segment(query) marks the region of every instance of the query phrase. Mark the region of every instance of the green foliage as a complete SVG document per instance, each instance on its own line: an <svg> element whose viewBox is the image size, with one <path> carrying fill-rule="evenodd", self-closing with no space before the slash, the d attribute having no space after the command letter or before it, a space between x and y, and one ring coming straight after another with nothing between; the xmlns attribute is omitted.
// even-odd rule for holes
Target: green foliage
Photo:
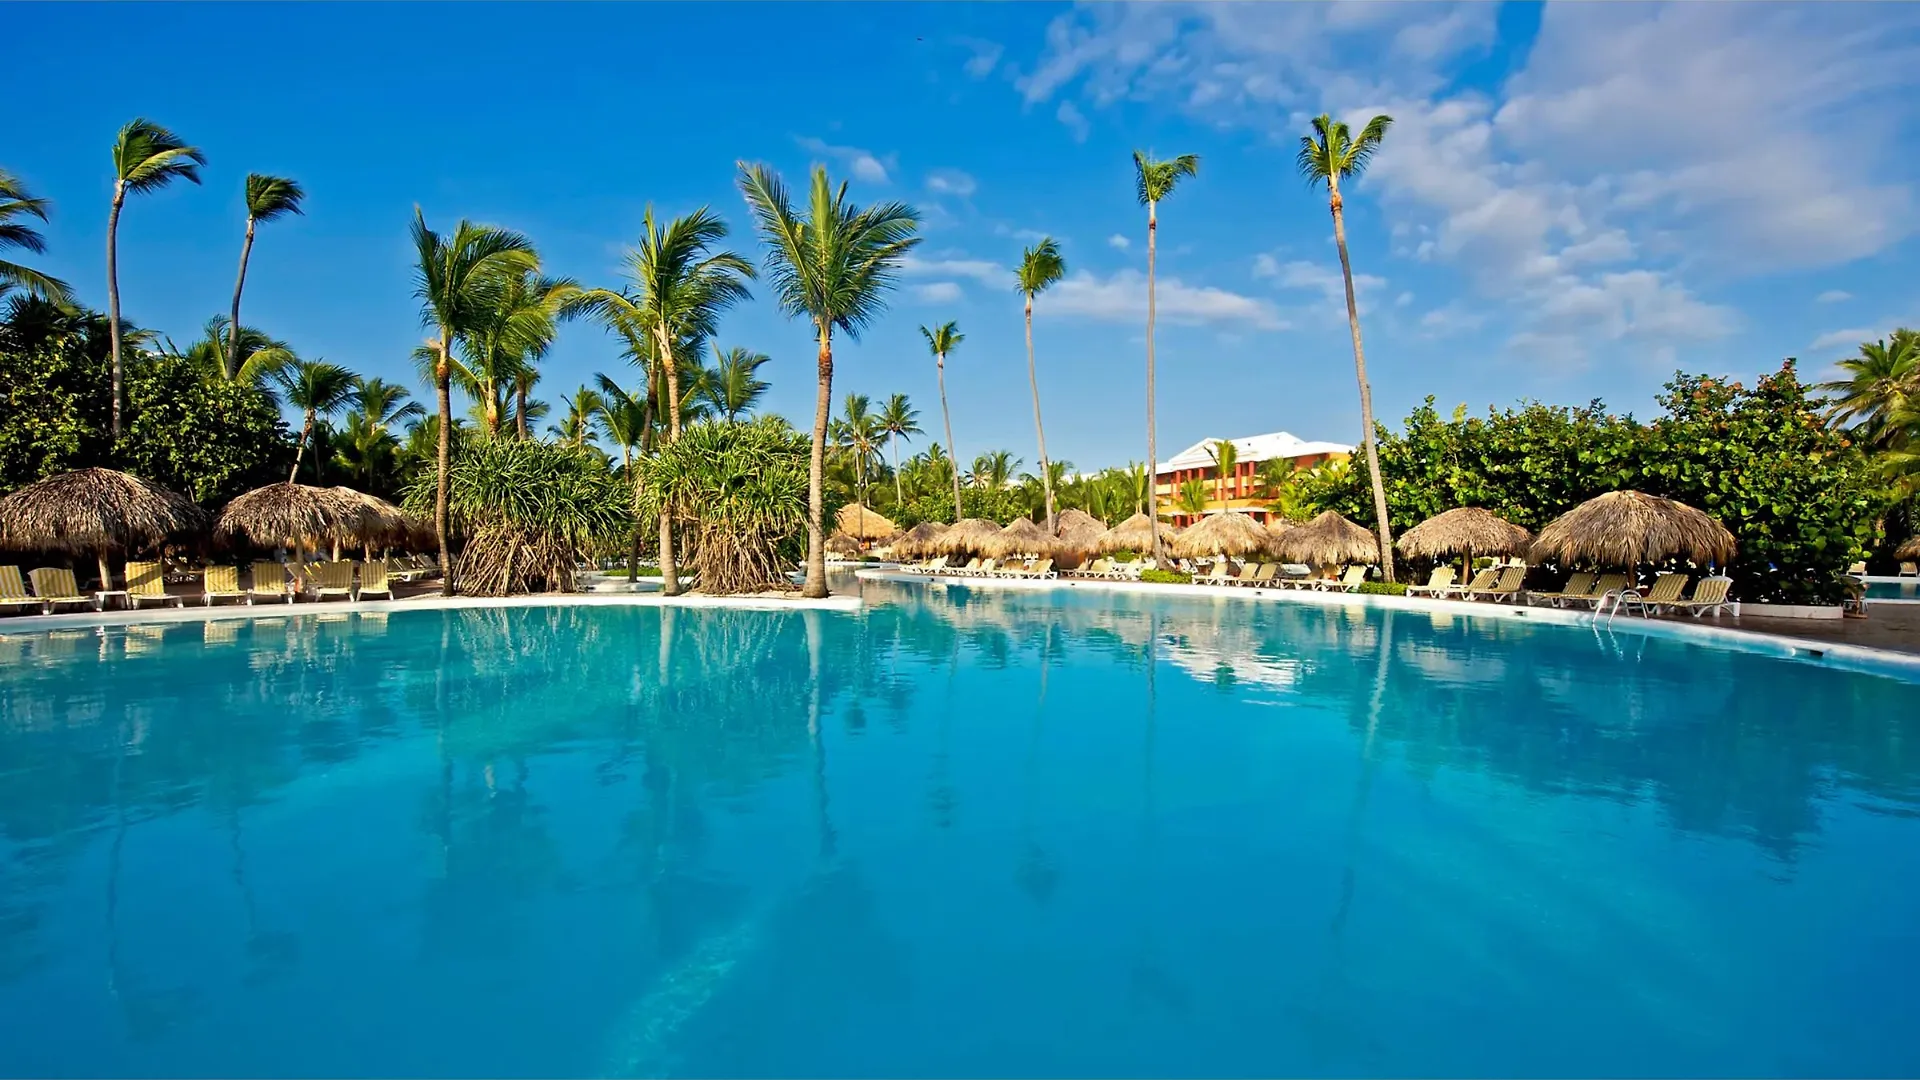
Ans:
<svg viewBox="0 0 1920 1080"><path fill-rule="evenodd" d="M1355 591L1360 594L1375 595L1405 596L1408 588L1406 583L1399 582L1367 581L1360 584Z"/></svg>
<svg viewBox="0 0 1920 1080"><path fill-rule="evenodd" d="M962 491L964 517L984 518L1005 525L1028 513L1026 501L1020 492L1014 489L991 490L977 487L964 487ZM928 520L951 525L955 521L951 494L947 491L932 491L910 499L890 517L904 529Z"/></svg>
<svg viewBox="0 0 1920 1080"><path fill-rule="evenodd" d="M1190 584L1193 579L1191 574L1183 571L1163 570L1155 568L1150 568L1142 571L1139 578L1141 582L1164 584Z"/></svg>
<svg viewBox="0 0 1920 1080"><path fill-rule="evenodd" d="M635 461L639 509L647 515L669 514L684 525L694 538L694 565L703 592L726 594L787 587L783 569L798 557L807 522L809 440L775 418L740 424L706 420L685 428L680 439L662 447L654 456Z"/></svg>
<svg viewBox="0 0 1920 1080"><path fill-rule="evenodd" d="M127 373L127 423L114 465L187 495L211 507L253 488L285 478L290 449L286 427L267 396L242 384L207 378L203 370L185 358L148 354L131 365Z"/></svg>

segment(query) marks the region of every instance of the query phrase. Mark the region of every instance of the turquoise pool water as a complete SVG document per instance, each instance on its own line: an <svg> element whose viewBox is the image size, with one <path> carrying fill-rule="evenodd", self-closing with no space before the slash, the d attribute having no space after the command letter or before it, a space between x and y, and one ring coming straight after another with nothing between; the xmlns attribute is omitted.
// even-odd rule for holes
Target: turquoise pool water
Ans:
<svg viewBox="0 0 1920 1080"><path fill-rule="evenodd" d="M1865 583L1865 595L1868 600L1887 600L1891 599L1910 600L1920 600L1920 580L1909 579L1905 581L1882 581Z"/></svg>
<svg viewBox="0 0 1920 1080"><path fill-rule="evenodd" d="M539 607L0 637L0 1072L7 1075L312 1076L1912 1075L1919 1071L1920 685L1626 633L1300 605L872 585L864 614Z"/></svg>

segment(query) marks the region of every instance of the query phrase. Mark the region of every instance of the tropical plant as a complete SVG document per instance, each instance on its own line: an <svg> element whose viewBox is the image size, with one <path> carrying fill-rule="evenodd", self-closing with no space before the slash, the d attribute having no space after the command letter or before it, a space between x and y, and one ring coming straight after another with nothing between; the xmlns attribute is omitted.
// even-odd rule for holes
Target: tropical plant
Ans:
<svg viewBox="0 0 1920 1080"><path fill-rule="evenodd" d="M1878 341L1860 343L1858 355L1837 364L1846 377L1817 385L1816 389L1828 395L1829 416L1836 425L1857 422L1857 435L1863 443L1883 448L1900 437L1905 426L1894 422L1894 417L1911 412L1920 400L1920 331L1901 327Z"/></svg>
<svg viewBox="0 0 1920 1080"><path fill-rule="evenodd" d="M112 434L117 438L122 428L122 406L124 374L120 325L120 298L117 274L117 226L128 194L147 194L165 187L180 178L196 184L200 183L198 168L205 164L205 155L165 128L139 117L120 128L113 150L115 176L107 239L108 314L111 349Z"/></svg>
<svg viewBox="0 0 1920 1080"><path fill-rule="evenodd" d="M847 184L832 185L823 166L813 168L807 217L798 214L781 179L764 165L740 163L740 185L767 249L766 270L784 312L809 319L817 344L817 386L808 483L808 537L803 595L814 599L828 596L824 557L825 510L824 471L833 369L832 337L836 328L853 340L882 313L886 294L896 281L900 261L917 243L918 214L902 203L885 203L862 209L847 201Z"/></svg>
<svg viewBox="0 0 1920 1080"><path fill-rule="evenodd" d="M174 348L169 340L167 350L192 362L210 378L254 388L273 397L270 378L297 358L286 342L273 339L255 327L242 327L236 332L231 329L227 316L215 315L203 326L202 337L183 351Z"/></svg>
<svg viewBox="0 0 1920 1080"><path fill-rule="evenodd" d="M956 322L950 321L938 327L930 328L924 325L919 329L936 360L936 368L945 432L949 454L957 460L944 381L944 362L949 353L965 340L965 335L960 332ZM960 478L958 469L950 469L952 476L954 507L961 506Z"/></svg>
<svg viewBox="0 0 1920 1080"><path fill-rule="evenodd" d="M456 339L460 355L450 366L450 379L480 406L480 423L488 437L497 437L510 425L522 439L528 435L522 419L531 387L538 381L537 364L551 346L559 317L582 291L573 280L551 278L526 269L505 275L492 302ZM434 350L415 351L424 368L438 360Z"/></svg>
<svg viewBox="0 0 1920 1080"><path fill-rule="evenodd" d="M418 206L411 234L416 248L415 294L422 304L422 322L434 328L438 337L432 343L438 412L434 514L444 593L452 596L454 587L448 540L449 514L449 478L453 422L451 406L452 349L455 339L476 331L496 310L510 281L538 271L538 259L530 242L521 234L461 221L450 236L443 236L429 229Z"/></svg>
<svg viewBox="0 0 1920 1080"><path fill-rule="evenodd" d="M1004 489L1023 463L1008 450L1000 449L977 455L972 467L971 481L974 485L988 491L998 491Z"/></svg>
<svg viewBox="0 0 1920 1080"><path fill-rule="evenodd" d="M1057 243L1050 237L1043 237L1038 243L1024 250L1020 266L1016 272L1017 287L1024 300L1025 334L1037 437L1040 473L1044 489L1045 511L1044 528L1051 533L1055 520L1052 472L1049 468L1041 412L1033 345L1032 320L1034 298L1065 276L1066 268Z"/></svg>
<svg viewBox="0 0 1920 1080"><path fill-rule="evenodd" d="M395 435L357 407L350 410L341 429L334 433L332 458L334 466L346 472L360 490L372 493L385 493L399 445Z"/></svg>
<svg viewBox="0 0 1920 1080"><path fill-rule="evenodd" d="M776 417L742 424L708 421L689 425L681 438L638 463L641 512L683 519L696 535L694 564L702 592L719 595L790 588L783 568L794 553L795 541L807 523L808 447L805 439Z"/></svg>
<svg viewBox="0 0 1920 1080"><path fill-rule="evenodd" d="M1313 134L1302 135L1296 161L1297 170L1310 187L1326 186L1341 268L1359 391L1363 439L1375 504L1375 526L1380 540L1382 573L1386 582L1395 581L1391 523L1379 462L1369 380L1367 376L1349 254L1345 234L1341 180L1360 177L1383 142L1393 120L1387 115L1375 115L1355 138L1346 123L1323 114L1313 120Z"/></svg>
<svg viewBox="0 0 1920 1080"><path fill-rule="evenodd" d="M289 214L302 215L303 189L295 180L250 172L245 180L244 199L247 215L245 233L228 323L230 328L229 357L241 354L241 337L243 328L240 317L241 301L257 223L274 220Z"/></svg>
<svg viewBox="0 0 1920 1080"><path fill-rule="evenodd" d="M1209 493L1205 481L1197 477L1186 479L1178 488L1176 506L1183 512L1193 515L1200 515L1206 510L1209 500Z"/></svg>
<svg viewBox="0 0 1920 1080"><path fill-rule="evenodd" d="M1216 482L1216 497L1223 502L1227 501L1231 496L1230 484L1233 478L1237 464L1237 447L1229 440L1222 439L1215 442L1207 449L1215 464Z"/></svg>
<svg viewBox="0 0 1920 1080"><path fill-rule="evenodd" d="M638 477L634 469L634 453L643 446L651 420L651 411L644 389L638 394L630 393L604 373L596 374L598 391L587 391L595 400L594 421L621 454L623 478L632 489L633 499L639 499ZM629 581L636 580L641 542L641 523L636 521L629 537L628 566Z"/></svg>
<svg viewBox="0 0 1920 1080"><path fill-rule="evenodd" d="M713 414L730 423L737 423L742 415L752 411L769 388L769 383L757 377L757 369L771 361L766 354L753 352L741 347L734 347L722 353L716 344L714 348L716 363L709 378L703 380L701 395Z"/></svg>
<svg viewBox="0 0 1920 1080"><path fill-rule="evenodd" d="M1148 209L1147 263L1146 418L1148 440L1146 469L1150 472L1157 468L1155 333L1157 293L1156 263L1157 259L1157 205L1171 195L1181 179L1197 176L1200 157L1187 153L1164 161L1136 148L1133 154L1138 202ZM1152 555L1157 566L1164 571L1169 565L1159 530L1158 484L1150 481L1146 491L1150 524Z"/></svg>
<svg viewBox="0 0 1920 1080"><path fill-rule="evenodd" d="M924 433L917 422L918 412L912 408L906 395L895 392L881 410L878 419L892 455L896 502L903 502L898 459L898 445L900 441Z"/></svg>
<svg viewBox="0 0 1920 1080"><path fill-rule="evenodd" d="M355 376L352 381L352 403L356 411L365 416L373 427L383 432L390 432L396 424L425 417L425 411L419 403L411 401L407 388L377 377L371 378Z"/></svg>
<svg viewBox="0 0 1920 1080"><path fill-rule="evenodd" d="M564 419L558 424L550 427L549 431L558 438L577 446L586 446L596 438L595 419L603 403L602 397L593 389L582 385L567 400L567 411Z"/></svg>
<svg viewBox="0 0 1920 1080"><path fill-rule="evenodd" d="M282 369L277 377L284 393L287 404L303 414L303 426L295 444L294 464L288 478L290 483L297 475L302 454L318 418L332 416L348 406L353 401L356 391L356 376L344 367L321 360L298 360Z"/></svg>
<svg viewBox="0 0 1920 1080"><path fill-rule="evenodd" d="M49 221L47 200L33 196L20 179L0 168L0 248L19 248L39 255L47 250L44 238L38 230L25 222L25 218L36 218L43 223ZM0 259L0 295L17 288L44 300L64 303L70 299L70 288L62 281L18 263Z"/></svg>
<svg viewBox="0 0 1920 1080"><path fill-rule="evenodd" d="M849 393L844 401L842 417L833 423L833 436L837 450L852 464L857 477L858 499L863 505L868 505L867 487L869 466L878 461L881 443L886 439L886 431L880 416L872 412L870 399L866 395Z"/></svg>

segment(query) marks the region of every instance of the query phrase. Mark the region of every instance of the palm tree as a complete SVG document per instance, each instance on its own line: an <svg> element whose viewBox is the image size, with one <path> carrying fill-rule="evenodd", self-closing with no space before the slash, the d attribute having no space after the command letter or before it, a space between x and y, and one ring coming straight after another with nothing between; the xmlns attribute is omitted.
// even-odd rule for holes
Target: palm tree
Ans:
<svg viewBox="0 0 1920 1080"><path fill-rule="evenodd" d="M1146 417L1148 432L1147 468L1149 475L1147 494L1152 553L1157 568L1169 568L1159 531L1157 471L1155 337L1156 308L1157 204L1170 195L1181 179L1198 175L1199 156L1186 153L1169 160L1160 160L1136 148L1133 157L1136 173L1136 197L1148 210L1147 264L1148 302L1147 320Z"/></svg>
<svg viewBox="0 0 1920 1080"><path fill-rule="evenodd" d="M494 311L509 279L538 271L538 259L529 239L515 232L460 222L451 236L444 237L428 228L418 206L411 233L416 247L415 294L422 302L422 321L436 330L438 338L431 343L438 408L435 517L443 595L452 595L454 587L448 548L449 473L453 422L451 398L452 345L456 337L473 331Z"/></svg>
<svg viewBox="0 0 1920 1080"><path fill-rule="evenodd" d="M36 254L44 253L46 247L44 238L37 229L23 222L28 217L38 218L42 222L48 221L48 201L33 196L18 178L0 168L0 248L20 248ZM42 299L57 303L69 302L71 290L64 282L20 264L0 259L0 295L16 287Z"/></svg>
<svg viewBox="0 0 1920 1080"><path fill-rule="evenodd" d="M707 404L729 424L737 423L740 416L751 411L769 388L769 383L757 377L756 371L771 360L766 354L753 352L741 347L734 347L722 353L716 343L714 347L716 365L704 387Z"/></svg>
<svg viewBox="0 0 1920 1080"><path fill-rule="evenodd" d="M859 503L867 505L867 467L878 457L880 443L886 434L881 417L872 412L870 399L866 395L850 393L845 399L843 417L834 424L836 444L855 468L859 490Z"/></svg>
<svg viewBox="0 0 1920 1080"><path fill-rule="evenodd" d="M918 413L910 405L906 394L894 393L881 411L878 418L881 430L885 433L893 461L896 496L896 504L904 502L900 484L898 450L898 442L915 435L924 434L917 422Z"/></svg>
<svg viewBox="0 0 1920 1080"><path fill-rule="evenodd" d="M559 438L577 447L585 446L595 438L594 423L602 405L601 396L593 389L583 385L568 399L568 410L564 420L549 430Z"/></svg>
<svg viewBox="0 0 1920 1080"><path fill-rule="evenodd" d="M988 491L1002 490L1023 463L1009 451L1003 449L981 454L975 459L972 469L972 483Z"/></svg>
<svg viewBox="0 0 1920 1080"><path fill-rule="evenodd" d="M170 131L142 117L129 122L119 131L113 151L115 177L107 237L107 263L111 365L111 428L115 439L120 435L122 424L123 368L119 289L117 279L117 226L127 195L152 193L181 178L199 184L199 167L205 165L205 155Z"/></svg>
<svg viewBox="0 0 1920 1080"><path fill-rule="evenodd" d="M1017 287L1024 297L1025 331L1039 454L1039 467L1044 490L1045 518L1044 528L1050 533L1055 523L1053 488L1048 464L1034 356L1032 329L1033 300L1036 296L1064 277L1066 268L1057 243L1050 237L1043 237L1039 243L1025 250L1017 275Z"/></svg>
<svg viewBox="0 0 1920 1080"><path fill-rule="evenodd" d="M1219 501L1226 502L1230 496L1229 484L1233 476L1237 463L1237 448L1231 441L1223 439L1215 442L1208 450L1214 459L1216 468L1216 496Z"/></svg>
<svg viewBox="0 0 1920 1080"><path fill-rule="evenodd" d="M321 360L300 360L282 369L278 376L288 404L303 413L303 426L296 444L296 455L288 480L294 482L306 443L312 435L317 419L334 415L354 400L357 389L355 376L344 367Z"/></svg>
<svg viewBox="0 0 1920 1080"><path fill-rule="evenodd" d="M621 450L624 475L628 483L633 486L636 500L639 493L638 478L633 469L633 452L641 445L652 422L650 396L643 390L639 395L631 394L606 374L596 374L598 392L586 390L596 398L595 419L612 444ZM631 532L628 565L629 582L636 580L640 541L640 530L637 522Z"/></svg>
<svg viewBox="0 0 1920 1080"><path fill-rule="evenodd" d="M847 202L847 183L833 187L823 166L813 167L808 217L799 217L780 178L764 165L740 163L740 185L768 250L765 264L783 309L791 316L806 316L812 325L817 343L818 380L809 469L808 551L803 596L820 599L828 595L824 559L824 466L833 368L832 335L836 327L853 340L882 313L886 293L895 283L900 259L919 243L917 213L902 203L885 203L862 209Z"/></svg>
<svg viewBox="0 0 1920 1080"><path fill-rule="evenodd" d="M1359 390L1364 443L1372 487L1384 581L1394 582L1393 542L1383 482L1379 467L1370 386L1366 373L1361 334L1344 225L1343 201L1340 191L1341 180L1362 176L1392 123L1391 117L1377 114L1366 124L1358 138L1353 137L1347 124L1323 114L1313 120L1314 134L1302 135L1295 167L1310 186L1327 186L1336 242L1343 273L1345 294Z"/></svg>
<svg viewBox="0 0 1920 1080"><path fill-rule="evenodd" d="M366 417L371 426L383 432L391 432L392 428L403 421L425 418L423 406L412 401L406 388L377 377L371 378L355 376L352 381L352 393L355 410Z"/></svg>
<svg viewBox="0 0 1920 1080"><path fill-rule="evenodd" d="M169 341L169 350L191 361L212 379L253 387L277 400L267 384L269 378L297 358L286 342L273 339L257 328L244 326L235 331L225 315L217 315L210 318L203 328L203 336L182 352L173 349Z"/></svg>
<svg viewBox="0 0 1920 1080"><path fill-rule="evenodd" d="M1191 477L1179 486L1176 507L1186 514L1197 516L1204 513L1208 503L1209 495L1205 482L1197 477Z"/></svg>
<svg viewBox="0 0 1920 1080"><path fill-rule="evenodd" d="M239 355L242 326L240 318L241 300L251 251L254 241L256 223L270 221L288 214L304 214L301 205L305 193L297 181L285 178L250 173L245 180L244 196L247 213L246 229L229 319L231 337L229 356Z"/></svg>
<svg viewBox="0 0 1920 1080"><path fill-rule="evenodd" d="M527 270L506 276L488 308L473 325L455 338L461 354L450 366L451 378L479 407L479 421L489 437L497 437L511 419L518 435L524 439L528 433L520 428L519 415L526 411L526 396L538 379L537 365L554 340L557 320L582 292L573 280L549 278ZM423 365L437 363L437 355L430 349L415 355Z"/></svg>
<svg viewBox="0 0 1920 1080"><path fill-rule="evenodd" d="M1838 366L1847 377L1819 384L1816 388L1829 394L1830 417L1835 424L1845 424L1857 420L1862 442L1882 446L1899 428L1891 422L1891 417L1911 410L1912 403L1920 402L1920 332L1902 327L1886 338L1860 344L1858 356L1839 361Z"/></svg>
<svg viewBox="0 0 1920 1080"><path fill-rule="evenodd" d="M957 452L954 447L947 397L944 386L944 362L947 355L965 340L965 335L958 330L957 322L950 321L936 328L922 326L920 330L936 360L936 367L948 453L957 461ZM961 506L961 496L959 472L956 467L953 471L954 521L958 521L964 516Z"/></svg>

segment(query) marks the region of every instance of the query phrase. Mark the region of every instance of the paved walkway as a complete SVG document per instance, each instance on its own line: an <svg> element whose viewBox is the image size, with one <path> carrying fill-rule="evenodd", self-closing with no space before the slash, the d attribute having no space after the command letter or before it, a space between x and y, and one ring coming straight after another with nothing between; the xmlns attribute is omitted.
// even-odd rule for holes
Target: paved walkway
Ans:
<svg viewBox="0 0 1920 1080"><path fill-rule="evenodd" d="M1911 653L1920 655L1920 605L1876 604L1868 603L1868 617L1830 620L1775 619L1748 616L1735 619L1723 618L1721 623L1737 629Z"/></svg>

